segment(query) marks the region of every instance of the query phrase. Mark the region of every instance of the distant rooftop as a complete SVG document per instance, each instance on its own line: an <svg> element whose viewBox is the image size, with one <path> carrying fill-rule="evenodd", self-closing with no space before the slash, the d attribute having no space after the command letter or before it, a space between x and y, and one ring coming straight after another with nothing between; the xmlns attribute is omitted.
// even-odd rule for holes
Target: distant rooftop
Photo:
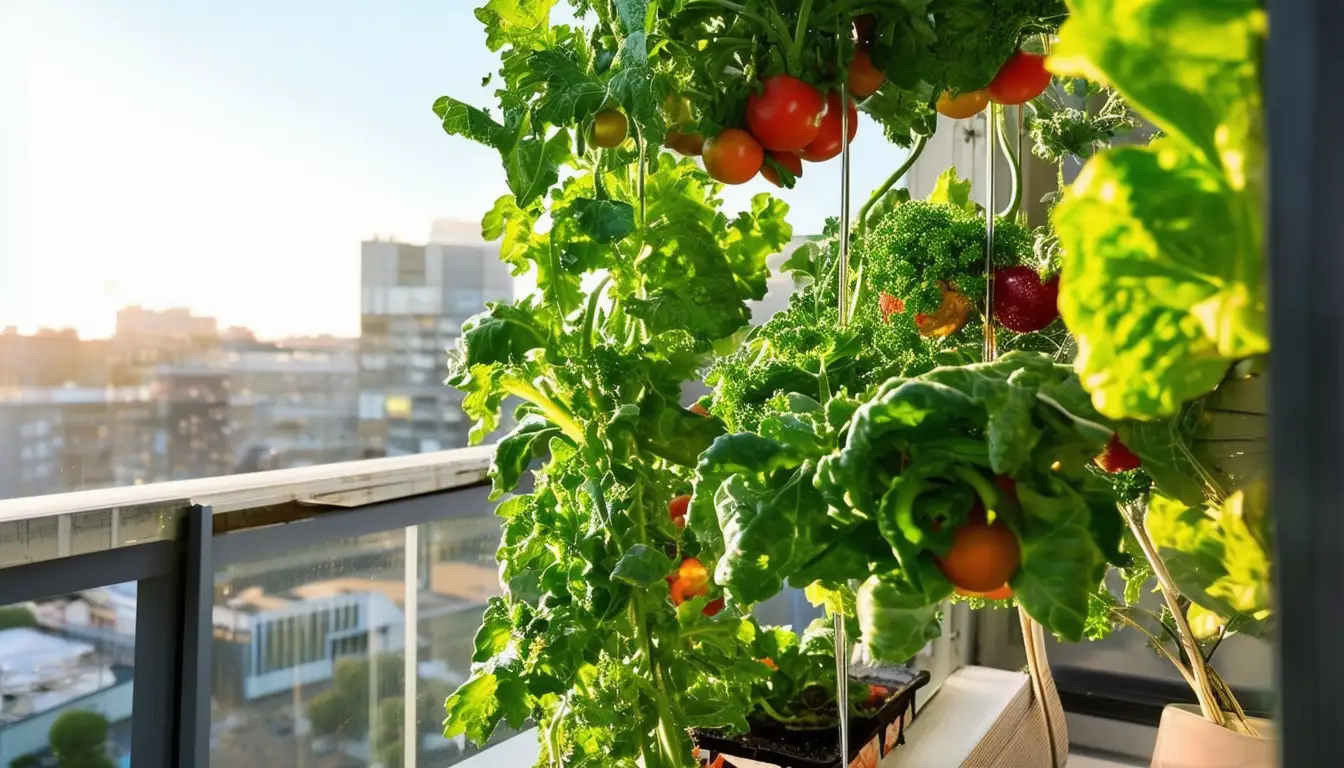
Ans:
<svg viewBox="0 0 1344 768"><path fill-rule="evenodd" d="M464 245L479 246L485 244L481 231L480 221L463 221L442 219L433 221L429 243L444 245Z"/></svg>

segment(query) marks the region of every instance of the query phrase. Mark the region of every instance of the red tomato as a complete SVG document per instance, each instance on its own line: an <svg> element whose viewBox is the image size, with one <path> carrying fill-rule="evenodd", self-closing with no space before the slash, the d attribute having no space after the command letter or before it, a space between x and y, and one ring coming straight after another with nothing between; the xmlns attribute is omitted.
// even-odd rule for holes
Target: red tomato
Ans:
<svg viewBox="0 0 1344 768"><path fill-rule="evenodd" d="M688 407L688 410L703 417L710 417L710 412L703 406L697 402Z"/></svg>
<svg viewBox="0 0 1344 768"><path fill-rule="evenodd" d="M691 598L707 594L709 583L709 577L706 567L696 558L686 558L674 573L669 576L670 586L670 594L674 605L678 605Z"/></svg>
<svg viewBox="0 0 1344 768"><path fill-rule="evenodd" d="M778 671L778 666L771 658L767 657L760 660L762 664L774 671Z"/></svg>
<svg viewBox="0 0 1344 768"><path fill-rule="evenodd" d="M1010 599L1015 595L1009 585L1006 584L994 590L986 592L978 592L956 588L956 593L966 597L978 597L991 600L1003 600Z"/></svg>
<svg viewBox="0 0 1344 768"><path fill-rule="evenodd" d="M821 128L815 139L798 154L805 160L812 162L823 162L840 154L842 150L840 95L838 91L832 91L827 98L827 111L822 120ZM848 113L848 137L851 142L856 134L858 123L857 109L851 100L847 105Z"/></svg>
<svg viewBox="0 0 1344 768"><path fill-rule="evenodd" d="M703 152L705 141L702 135L697 133L689 134L684 134L674 131L668 131L664 142L667 147L685 156L700 156Z"/></svg>
<svg viewBox="0 0 1344 768"><path fill-rule="evenodd" d="M876 92L884 85L888 78L874 67L866 50L858 50L849 66L847 84L852 97L858 100L864 99Z"/></svg>
<svg viewBox="0 0 1344 768"><path fill-rule="evenodd" d="M938 99L936 109L940 114L953 119L964 119L972 117L982 111L989 102L989 94L984 90L962 92L954 96L944 92Z"/></svg>
<svg viewBox="0 0 1344 768"><path fill-rule="evenodd" d="M1018 51L1004 64L986 89L990 99L997 103L1007 105L1019 105L1037 97L1050 85L1051 75L1045 66L1045 57L1040 54L1023 51Z"/></svg>
<svg viewBox="0 0 1344 768"><path fill-rule="evenodd" d="M996 590L1005 585L1018 570L1021 559L1020 545L1015 534L1003 522L987 523L982 520L973 519L953 531L953 545L945 557L936 559L939 568L954 586L968 591L984 593Z"/></svg>
<svg viewBox="0 0 1344 768"><path fill-rule="evenodd" d="M1107 473L1116 473L1138 469L1142 464L1141 459L1131 451L1119 440L1118 435L1113 435L1104 450L1095 459L1096 463Z"/></svg>
<svg viewBox="0 0 1344 768"><path fill-rule="evenodd" d="M679 528L684 528L686 523L686 517L688 508L691 498L689 495L679 495L668 502L667 506L669 515L675 525Z"/></svg>
<svg viewBox="0 0 1344 768"><path fill-rule="evenodd" d="M752 134L766 150L800 151L818 136L825 108L825 102L820 92L812 86L794 77L781 74L767 78L763 84L763 92L749 95L746 107L746 122Z"/></svg>
<svg viewBox="0 0 1344 768"><path fill-rule="evenodd" d="M702 614L709 617L717 615L723 608L725 604L724 598L720 597L709 602L702 610Z"/></svg>
<svg viewBox="0 0 1344 768"><path fill-rule="evenodd" d="M764 152L761 146L752 135L739 129L727 129L708 141L704 146L704 162L706 170L711 177L725 184L742 184L754 177L759 171L764 158Z"/></svg>
<svg viewBox="0 0 1344 768"><path fill-rule="evenodd" d="M803 171L802 161L797 154L790 152L771 151L768 156L790 173L795 179L787 185L790 189L802 175ZM760 174L777 187L785 187L777 170L767 161L762 164Z"/></svg>
<svg viewBox="0 0 1344 768"><path fill-rule="evenodd" d="M887 688L878 685L868 684L868 696L864 703L866 708L871 708L876 707L883 703L890 694Z"/></svg>

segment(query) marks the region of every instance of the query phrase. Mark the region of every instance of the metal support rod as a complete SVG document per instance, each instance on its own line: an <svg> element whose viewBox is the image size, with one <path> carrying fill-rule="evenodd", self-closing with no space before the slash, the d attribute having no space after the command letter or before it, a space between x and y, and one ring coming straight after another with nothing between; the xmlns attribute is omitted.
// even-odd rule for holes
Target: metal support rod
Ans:
<svg viewBox="0 0 1344 768"><path fill-rule="evenodd" d="M991 103L985 113L986 157L986 195L984 208L986 221L985 270L986 283L983 328L983 362L993 361L996 356L996 347L993 323L995 214L996 210L995 168L997 148L997 124L999 105Z"/></svg>
<svg viewBox="0 0 1344 768"><path fill-rule="evenodd" d="M841 156L841 189L840 238L838 262L838 324L843 329L848 324L850 279L849 275L850 233L850 154L848 102L848 86L842 83L840 93L842 151Z"/></svg>
<svg viewBox="0 0 1344 768"><path fill-rule="evenodd" d="M847 326L849 305L850 200L850 153L849 98L847 86L843 81L840 89L841 133L842 146L841 157L841 189L840 242L838 261L838 322L841 328ZM836 611L833 616L834 628L834 641L837 677L836 686L839 730L838 737L842 768L848 768L850 761L848 752L849 742L849 720L848 697L849 669L849 650L844 624L845 618L842 612Z"/></svg>

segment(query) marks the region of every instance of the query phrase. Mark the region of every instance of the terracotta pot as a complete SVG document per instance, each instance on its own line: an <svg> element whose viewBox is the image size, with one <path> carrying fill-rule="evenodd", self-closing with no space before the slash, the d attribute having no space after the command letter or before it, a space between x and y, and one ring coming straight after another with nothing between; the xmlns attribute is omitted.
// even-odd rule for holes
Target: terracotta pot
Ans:
<svg viewBox="0 0 1344 768"><path fill-rule="evenodd" d="M1184 704L1172 704L1164 708L1151 763L1151 768L1274 768L1277 764L1273 722L1259 718L1247 718L1260 735L1250 736L1217 726L1203 718L1197 706Z"/></svg>

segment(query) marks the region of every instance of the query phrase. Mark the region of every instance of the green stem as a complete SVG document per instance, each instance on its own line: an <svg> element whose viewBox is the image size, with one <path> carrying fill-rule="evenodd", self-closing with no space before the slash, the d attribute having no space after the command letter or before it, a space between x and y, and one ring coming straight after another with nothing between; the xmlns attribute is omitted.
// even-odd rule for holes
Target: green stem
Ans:
<svg viewBox="0 0 1344 768"><path fill-rule="evenodd" d="M605 185L602 166L603 152L602 148L596 148L594 152L595 156L594 161L594 176L595 198L600 201L605 200L609 198Z"/></svg>
<svg viewBox="0 0 1344 768"><path fill-rule="evenodd" d="M645 756L646 768L654 766L678 766L678 750L672 730L674 720L669 701L656 665L645 616L644 594L636 591L632 596L629 606L628 619L635 634L638 647L654 685L654 696L657 715L657 741L662 758L659 762L650 762L650 755L645 744ZM646 526L647 522L641 500L636 495L629 508L637 543L647 544ZM656 751L652 757L659 756Z"/></svg>
<svg viewBox="0 0 1344 768"><path fill-rule="evenodd" d="M593 344L592 338L597 310L597 305L604 290L611 280L611 276L609 272L599 283L590 294L585 314L584 330L581 340L581 346L584 360L588 358L592 350Z"/></svg>
<svg viewBox="0 0 1344 768"><path fill-rule="evenodd" d="M788 26L784 19L776 9L768 8L769 20L768 28L773 31L778 39L777 42L784 50L786 54L792 50L794 41Z"/></svg>
<svg viewBox="0 0 1344 768"><path fill-rule="evenodd" d="M579 445L583 444L584 431L566 407L547 396L532 384L516 379L505 379L501 386L504 391L529 402L536 406L572 440Z"/></svg>
<svg viewBox="0 0 1344 768"><path fill-rule="evenodd" d="M972 487L980 499L987 513L997 516L997 509L1000 496L995 486L991 483L979 472L959 465L954 470L955 474L962 480Z"/></svg>
<svg viewBox="0 0 1344 768"><path fill-rule="evenodd" d="M753 20L763 27L769 28L771 25L762 17L754 13L749 11L741 4L727 0L692 0L687 3L687 8L698 6L716 6Z"/></svg>
<svg viewBox="0 0 1344 768"><path fill-rule="evenodd" d="M858 234L861 236L865 228L869 211L909 170L921 154L928 142L928 137L921 135L916 140L904 162L874 191L868 200L859 211L857 224Z"/></svg>
<svg viewBox="0 0 1344 768"><path fill-rule="evenodd" d="M797 72L801 70L801 61L803 50L803 46L807 39L807 31L813 0L803 0L797 19L793 39L788 50L788 67L791 72Z"/></svg>
<svg viewBox="0 0 1344 768"><path fill-rule="evenodd" d="M866 3L870 0L848 0L844 2L832 2L819 12L817 18L818 26L822 26L822 22L830 19L834 17L850 15L851 10L855 7Z"/></svg>
<svg viewBox="0 0 1344 768"><path fill-rule="evenodd" d="M991 106L995 124L994 129L997 133L1002 152L1009 165L1013 184L1012 195L1004 211L999 214L1000 218L1007 220L1012 220L1016 218L1020 206L1023 189L1023 183L1020 162L1008 140L1007 134L1005 112L1004 107L996 104Z"/></svg>
<svg viewBox="0 0 1344 768"><path fill-rule="evenodd" d="M553 227L548 238L548 257L551 263L552 274L557 275L565 274L560 259L559 249L555 246L556 228ZM564 303L561 292L557 289L552 292L551 299L554 303L561 319L568 317L568 311Z"/></svg>

